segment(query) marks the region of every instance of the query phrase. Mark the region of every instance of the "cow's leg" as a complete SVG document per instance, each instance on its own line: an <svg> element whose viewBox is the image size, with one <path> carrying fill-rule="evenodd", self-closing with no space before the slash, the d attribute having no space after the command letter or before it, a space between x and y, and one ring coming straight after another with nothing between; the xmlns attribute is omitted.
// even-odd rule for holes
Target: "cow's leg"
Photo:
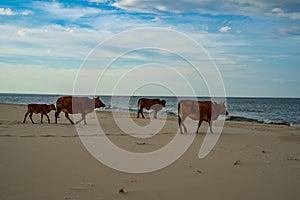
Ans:
<svg viewBox="0 0 300 200"><path fill-rule="evenodd" d="M145 118L143 112L143 108L139 108L137 118L139 118L140 113L142 117Z"/></svg>
<svg viewBox="0 0 300 200"><path fill-rule="evenodd" d="M210 131L212 133L213 133L212 126L212 120L211 120L207 123L209 123Z"/></svg>
<svg viewBox="0 0 300 200"><path fill-rule="evenodd" d="M203 120L201 119L199 119L198 126L197 127L196 134L197 134L201 125Z"/></svg>
<svg viewBox="0 0 300 200"><path fill-rule="evenodd" d="M28 110L25 114L25 116L23 122L24 124L27 117L30 112Z"/></svg>
<svg viewBox="0 0 300 200"><path fill-rule="evenodd" d="M41 123L43 123L43 113L41 113Z"/></svg>
<svg viewBox="0 0 300 200"><path fill-rule="evenodd" d="M32 118L33 113L31 112L29 116L31 120L31 121L34 125L34 122Z"/></svg>
<svg viewBox="0 0 300 200"><path fill-rule="evenodd" d="M45 114L48 120L49 125L50 123L50 119L48 115L49 114Z"/></svg>
<svg viewBox="0 0 300 200"><path fill-rule="evenodd" d="M183 122L182 120L182 125L184 129L184 133L187 133L187 129L184 123Z"/></svg>
<svg viewBox="0 0 300 200"><path fill-rule="evenodd" d="M181 135L182 133L183 135L182 128L182 124L181 119L182 121L180 114L181 116L182 111L181 113L180 104L179 102L178 104L178 111L177 109L178 113L178 123Z"/></svg>
<svg viewBox="0 0 300 200"><path fill-rule="evenodd" d="M71 124L75 124L74 123L69 117L68 113L66 111L65 116L71 123Z"/></svg>
<svg viewBox="0 0 300 200"><path fill-rule="evenodd" d="M140 112L143 118L145 118L143 112L143 107L142 109L141 107Z"/></svg>
<svg viewBox="0 0 300 200"><path fill-rule="evenodd" d="M184 123L184 121L186 118L186 116L182 115L182 117L178 116L178 121L180 129L181 135L183 133L187 133L187 129ZM182 131L182 126L184 130L184 132L182 132Z"/></svg>
<svg viewBox="0 0 300 200"><path fill-rule="evenodd" d="M59 115L61 111L59 110L58 109L55 113L55 122L57 125L57 118L60 118Z"/></svg>
<svg viewBox="0 0 300 200"><path fill-rule="evenodd" d="M82 121L84 121L85 126L87 124L86 121L86 117L85 119L86 114L82 113L81 116L82 118L78 121L75 123L77 124L81 122Z"/></svg>
<svg viewBox="0 0 300 200"><path fill-rule="evenodd" d="M86 120L86 114L82 114L82 117L84 121L84 124L87 125Z"/></svg>
<svg viewBox="0 0 300 200"><path fill-rule="evenodd" d="M182 134L183 134L182 130L182 126L181 119L180 115L178 115L178 123L181 135Z"/></svg>
<svg viewBox="0 0 300 200"><path fill-rule="evenodd" d="M156 120L157 116L157 111L155 109L154 113L154 117Z"/></svg>

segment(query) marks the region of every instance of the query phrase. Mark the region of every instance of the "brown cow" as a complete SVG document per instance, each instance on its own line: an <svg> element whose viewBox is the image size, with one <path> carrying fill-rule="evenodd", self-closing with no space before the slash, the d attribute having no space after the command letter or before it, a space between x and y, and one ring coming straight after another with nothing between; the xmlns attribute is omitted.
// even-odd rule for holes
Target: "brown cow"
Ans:
<svg viewBox="0 0 300 200"><path fill-rule="evenodd" d="M182 125L184 128L184 133L188 132L186 127L183 123L186 118L189 117L194 120L199 120L198 125L196 132L197 134L202 122L205 121L209 123L210 131L212 133L213 133L212 128L212 121L217 119L221 114L226 115L224 114L228 115L228 113L225 106L225 103L220 103L220 104L209 101L203 101L187 100L183 100L178 103L178 125L179 123L180 132L183 133L182 130Z"/></svg>
<svg viewBox="0 0 300 200"><path fill-rule="evenodd" d="M45 104L29 104L28 107L28 109L26 113L25 112L25 116L23 122L24 124L27 117L29 113L30 114L29 116L31 120L32 123L34 123L33 119L32 118L33 113L37 114L40 113L41 113L41 123L43 123L43 115L45 115L48 119L48 123L50 123L50 120L48 114L51 110L56 110L55 105L53 104L49 105Z"/></svg>
<svg viewBox="0 0 300 200"><path fill-rule="evenodd" d="M138 100L138 113L137 118L139 118L139 114L141 113L142 117L145 118L143 114L143 110L144 108L148 110L153 109L154 111L154 118L157 118L157 112L162 109L165 105L166 101L164 100L156 99L152 99L142 98Z"/></svg>
<svg viewBox="0 0 300 200"><path fill-rule="evenodd" d="M85 125L86 124L86 118L85 118L88 113L93 112L95 108L105 107L105 105L99 98L99 97L91 99L87 97L79 97L67 96L63 96L58 99L56 103L57 109L56 113L55 114L55 123L57 123L57 118L59 118L59 115L61 111L65 112L65 115L67 119L72 123L70 124L74 124L74 122L69 118L69 114L76 114L80 113L82 118L82 119L76 122L76 123L80 123L83 119Z"/></svg>

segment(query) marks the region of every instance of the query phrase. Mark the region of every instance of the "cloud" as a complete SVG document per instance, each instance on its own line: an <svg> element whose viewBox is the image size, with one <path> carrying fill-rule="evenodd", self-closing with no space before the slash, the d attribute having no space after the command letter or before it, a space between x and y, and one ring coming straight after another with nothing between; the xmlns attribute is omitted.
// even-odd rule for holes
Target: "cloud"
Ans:
<svg viewBox="0 0 300 200"><path fill-rule="evenodd" d="M22 26L18 25L12 25L4 24L0 26L0 32L4 32L7 34L0 34L0 39L1 43L0 54L8 56L45 56L45 52L51 52L51 56L55 56L57 58L64 58L62 57L77 59L83 59L91 49L95 47L98 43L108 37L109 35L105 33L98 31L85 28L81 28L69 27L57 25L42 25L38 27L26 28Z"/></svg>
<svg viewBox="0 0 300 200"><path fill-rule="evenodd" d="M285 79L280 78L276 79L271 80L276 83L299 83L300 81L300 80L296 80L296 79L293 80L289 79Z"/></svg>
<svg viewBox="0 0 300 200"><path fill-rule="evenodd" d="M95 15L99 14L103 12L103 10L92 7L83 7L79 6L71 7L66 7L61 3L54 1L52 2L34 2L33 5L34 8L39 9L46 12L51 14L51 17L56 18L68 19L75 20L85 16L94 15Z"/></svg>
<svg viewBox="0 0 300 200"><path fill-rule="evenodd" d="M281 28L278 30L280 34L285 36L294 35L300 35L300 26L291 26L293 27Z"/></svg>
<svg viewBox="0 0 300 200"><path fill-rule="evenodd" d="M282 8L276 7L277 8L273 8L271 11L271 12L266 13L266 15L271 16L280 17L284 17L294 19L300 19L300 12L293 12L289 13L284 11Z"/></svg>
<svg viewBox="0 0 300 200"><path fill-rule="evenodd" d="M27 10L19 11L14 11L10 8L0 8L0 15L5 15L9 16L18 15L26 16L32 14L32 11Z"/></svg>
<svg viewBox="0 0 300 200"><path fill-rule="evenodd" d="M25 11L21 11L20 14L24 16L29 16L27 15L33 14L33 11L27 10L23 10Z"/></svg>
<svg viewBox="0 0 300 200"><path fill-rule="evenodd" d="M0 15L16 15L16 13L9 8L0 8Z"/></svg>
<svg viewBox="0 0 300 200"><path fill-rule="evenodd" d="M234 0L222 1L222 3L217 0L202 1L182 0L175 1L163 0L141 1L135 0L118 0L111 4L111 5L122 9L132 11L149 13L170 12L178 13L195 12L202 14L214 14L212 15L221 14L243 15L245 16L270 15L270 11L274 8L280 8L286 11L284 15L276 15L282 17L289 17L295 19L299 18L299 13L294 9L300 6L299 2L292 0L269 0L265 1L257 0Z"/></svg>
<svg viewBox="0 0 300 200"><path fill-rule="evenodd" d="M280 8L273 8L271 12L274 13L282 13L284 11Z"/></svg>
<svg viewBox="0 0 300 200"><path fill-rule="evenodd" d="M87 2L94 3L103 3L109 1L107 0L87 0Z"/></svg>
<svg viewBox="0 0 300 200"><path fill-rule="evenodd" d="M232 28L228 26L224 26L220 28L219 31L220 32L224 33L230 31Z"/></svg>
<svg viewBox="0 0 300 200"><path fill-rule="evenodd" d="M26 31L23 29L19 29L21 30L17 30L16 33L17 35L21 36L25 36L26 35Z"/></svg>

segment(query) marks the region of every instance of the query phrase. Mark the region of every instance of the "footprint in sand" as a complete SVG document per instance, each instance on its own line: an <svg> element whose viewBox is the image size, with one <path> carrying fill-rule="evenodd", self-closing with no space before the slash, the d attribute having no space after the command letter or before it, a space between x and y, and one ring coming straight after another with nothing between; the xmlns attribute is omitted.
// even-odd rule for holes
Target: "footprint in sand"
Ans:
<svg viewBox="0 0 300 200"><path fill-rule="evenodd" d="M5 135L0 135L0 137L12 137L12 135L8 134L3 134Z"/></svg>
<svg viewBox="0 0 300 200"><path fill-rule="evenodd" d="M55 135L47 134L42 134L44 135L40 135L40 137L57 137Z"/></svg>

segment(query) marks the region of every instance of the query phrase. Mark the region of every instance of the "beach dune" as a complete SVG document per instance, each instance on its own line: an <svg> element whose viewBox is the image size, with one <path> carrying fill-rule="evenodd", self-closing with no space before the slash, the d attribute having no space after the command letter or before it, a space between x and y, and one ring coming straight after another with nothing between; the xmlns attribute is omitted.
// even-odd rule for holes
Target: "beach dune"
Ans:
<svg viewBox="0 0 300 200"><path fill-rule="evenodd" d="M191 146L178 160L169 166L154 172L138 174L124 173L108 167L97 160L89 153L81 142L75 127L62 115L58 124L54 124L54 112L49 113L51 124L45 123L39 124L40 115L34 115L33 120L38 123L33 124L29 121L22 123L27 107L24 105L0 104L0 199L18 200L23 199L71 199L87 199L91 200L110 199L225 199L300 199L300 193L300 128L280 125L271 125L248 122L226 122L220 139L208 156L203 159L198 158L199 149L203 141L208 127L206 123L202 125ZM114 120L111 112L97 112L97 117L107 136L113 143L123 149L133 152L141 153L154 151L168 144L178 132L177 117L169 117L160 132L152 137L143 139L130 136L119 129ZM146 126L150 119L136 119L136 114L132 114L132 118L137 124ZM87 115L88 127L92 115ZM120 113L118 117L128 117L124 113ZM193 133L188 133L186 137L191 137Z"/></svg>

